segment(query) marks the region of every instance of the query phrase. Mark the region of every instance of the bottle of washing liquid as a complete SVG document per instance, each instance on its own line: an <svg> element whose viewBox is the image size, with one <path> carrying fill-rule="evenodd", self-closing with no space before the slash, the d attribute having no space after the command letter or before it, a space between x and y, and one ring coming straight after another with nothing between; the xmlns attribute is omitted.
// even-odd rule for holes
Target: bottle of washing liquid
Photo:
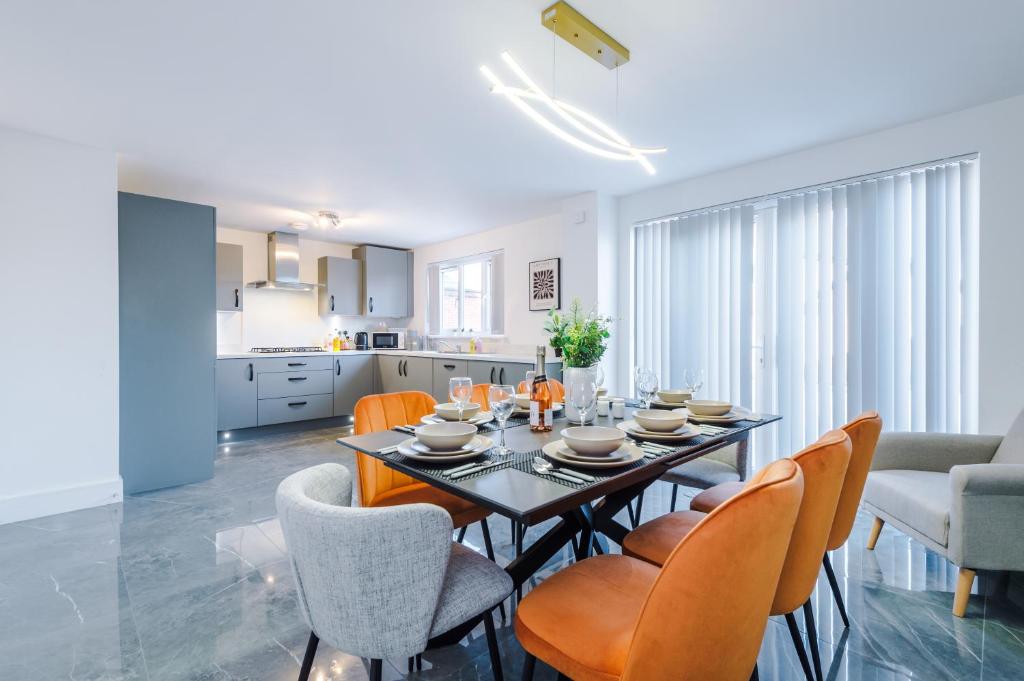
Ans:
<svg viewBox="0 0 1024 681"><path fill-rule="evenodd" d="M341 350L352 350L353 348L351 339L347 330L343 331L344 336L341 342Z"/></svg>
<svg viewBox="0 0 1024 681"><path fill-rule="evenodd" d="M337 352L341 350L341 337L337 329L335 329L332 344L332 350Z"/></svg>
<svg viewBox="0 0 1024 681"><path fill-rule="evenodd" d="M469 341L469 353L472 354L476 354L477 350L476 347L476 342L475 338L471 337Z"/></svg>

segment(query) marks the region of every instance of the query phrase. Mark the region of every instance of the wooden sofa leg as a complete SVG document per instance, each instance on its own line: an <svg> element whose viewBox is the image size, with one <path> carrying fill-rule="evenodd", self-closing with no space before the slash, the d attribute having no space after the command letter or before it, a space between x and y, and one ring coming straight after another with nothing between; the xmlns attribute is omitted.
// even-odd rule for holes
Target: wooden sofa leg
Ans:
<svg viewBox="0 0 1024 681"><path fill-rule="evenodd" d="M957 617L964 617L968 602L970 593L976 576L976 572L970 568L960 567L958 579L953 604L953 614Z"/></svg>
<svg viewBox="0 0 1024 681"><path fill-rule="evenodd" d="M884 521L881 518L875 517L870 533L867 544L867 550L874 550L881 531L884 525Z"/></svg>

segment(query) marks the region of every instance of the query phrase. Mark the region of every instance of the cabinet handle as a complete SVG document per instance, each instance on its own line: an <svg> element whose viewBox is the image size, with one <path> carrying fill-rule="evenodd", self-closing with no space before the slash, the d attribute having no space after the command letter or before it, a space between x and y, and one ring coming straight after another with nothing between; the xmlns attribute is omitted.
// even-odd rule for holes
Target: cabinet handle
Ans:
<svg viewBox="0 0 1024 681"><path fill-rule="evenodd" d="M444 365L443 365L445 369L449 370L453 370L457 367L453 364L446 364Z"/></svg>
<svg viewBox="0 0 1024 681"><path fill-rule="evenodd" d="M306 366L306 363L302 362L290 362L289 361L288 366Z"/></svg>
<svg viewBox="0 0 1024 681"><path fill-rule="evenodd" d="M254 380L254 366L252 362L248 363L248 369L249 373L248 377L248 381L251 382Z"/></svg>
<svg viewBox="0 0 1024 681"><path fill-rule="evenodd" d="M341 374L340 360L336 359L336 375L340 376Z"/></svg>
<svg viewBox="0 0 1024 681"><path fill-rule="evenodd" d="M297 381L303 381L307 380L308 377L289 377L287 380L292 382Z"/></svg>
<svg viewBox="0 0 1024 681"><path fill-rule="evenodd" d="M501 366L499 374L499 383L504 384L505 380L505 368Z"/></svg>
<svg viewBox="0 0 1024 681"><path fill-rule="evenodd" d="M303 406L307 404L307 401L300 401L298 402L290 402L289 401L288 406L293 407L299 406Z"/></svg>
<svg viewBox="0 0 1024 681"><path fill-rule="evenodd" d="M368 304L369 308L369 312L373 313L373 298L372 295L369 299Z"/></svg>
<svg viewBox="0 0 1024 681"><path fill-rule="evenodd" d="M239 308L240 304L239 295L239 289L235 288L234 291L235 303L234 305L236 309Z"/></svg>
<svg viewBox="0 0 1024 681"><path fill-rule="evenodd" d="M403 373L402 375L407 377L407 364L408 360L402 360L402 364L403 370L402 368Z"/></svg>
<svg viewBox="0 0 1024 681"><path fill-rule="evenodd" d="M490 369L490 383L494 384L494 376L495 368L493 365Z"/></svg>
<svg viewBox="0 0 1024 681"><path fill-rule="evenodd" d="M333 312L335 309L335 302L334 295L330 295L330 310Z"/></svg>

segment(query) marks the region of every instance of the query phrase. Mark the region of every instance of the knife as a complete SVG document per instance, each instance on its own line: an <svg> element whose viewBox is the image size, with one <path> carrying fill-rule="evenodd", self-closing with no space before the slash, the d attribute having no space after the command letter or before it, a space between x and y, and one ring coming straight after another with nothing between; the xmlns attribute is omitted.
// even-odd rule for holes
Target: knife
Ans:
<svg viewBox="0 0 1024 681"><path fill-rule="evenodd" d="M474 467L465 469L453 474L449 474L449 478L454 479L460 478L467 475L480 472L490 467L496 466L498 462L488 462L484 464L479 464Z"/></svg>

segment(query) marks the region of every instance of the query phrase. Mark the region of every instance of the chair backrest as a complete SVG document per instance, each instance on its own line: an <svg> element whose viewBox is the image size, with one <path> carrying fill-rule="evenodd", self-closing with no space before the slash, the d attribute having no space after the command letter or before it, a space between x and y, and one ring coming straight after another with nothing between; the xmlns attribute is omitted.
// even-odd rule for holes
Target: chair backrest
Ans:
<svg viewBox="0 0 1024 681"><path fill-rule="evenodd" d="M1024 409L1018 415L997 449L990 463L1015 464L1024 464Z"/></svg>
<svg viewBox="0 0 1024 681"><path fill-rule="evenodd" d="M675 678L747 681L754 667L801 502L803 479L799 466L787 458L768 465L758 481L714 510L691 530L666 560L641 612L626 659L622 681L643 681L671 676Z"/></svg>
<svg viewBox="0 0 1024 681"><path fill-rule="evenodd" d="M400 392L365 396L357 401L354 410L354 434L358 435L387 430L396 426L417 424L423 416L432 412L436 402L429 394L419 391ZM361 505L365 507L373 506L377 496L390 490L409 485L420 484L412 478L387 467L382 461L358 452L356 456Z"/></svg>
<svg viewBox="0 0 1024 681"><path fill-rule="evenodd" d="M849 435L852 447L850 461L843 484L827 544L827 550L833 550L843 545L847 540L852 530L878 440L883 426L881 416L875 410L863 413L842 427L843 431Z"/></svg>
<svg viewBox="0 0 1024 681"><path fill-rule="evenodd" d="M491 385L490 383L484 383L480 384L474 384L472 392L471 401L480 405L481 410L485 411L489 410L489 397L488 392Z"/></svg>
<svg viewBox="0 0 1024 681"><path fill-rule="evenodd" d="M564 386L559 380L548 377L547 380L552 397L552 402L560 402L564 403L565 391ZM530 387L525 380L524 381L520 381L516 389L518 393L530 393Z"/></svg>
<svg viewBox="0 0 1024 681"><path fill-rule="evenodd" d="M411 504L379 509L351 508L352 476L345 467L331 462L300 471L286 478L277 489L276 504L296 584L300 610L313 633L340 651L365 658L407 657L425 649L444 579L451 550L452 520L443 508L427 504Z"/></svg>
<svg viewBox="0 0 1024 681"><path fill-rule="evenodd" d="M817 580L850 459L852 446L848 435L843 430L832 430L792 457L803 473L804 493L792 538L772 608L772 615L789 613L797 609L810 597Z"/></svg>

